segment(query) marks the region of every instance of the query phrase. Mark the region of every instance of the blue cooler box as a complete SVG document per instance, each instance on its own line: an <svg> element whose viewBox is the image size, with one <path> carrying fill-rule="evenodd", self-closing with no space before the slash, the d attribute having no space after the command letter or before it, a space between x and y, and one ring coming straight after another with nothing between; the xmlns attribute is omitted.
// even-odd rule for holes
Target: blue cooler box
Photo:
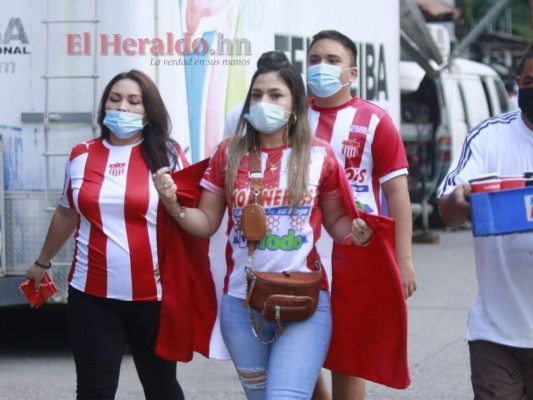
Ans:
<svg viewBox="0 0 533 400"><path fill-rule="evenodd" d="M523 188L503 190L498 192L478 193L470 194L473 234L475 236L485 236L506 234L533 231L533 186Z"/></svg>

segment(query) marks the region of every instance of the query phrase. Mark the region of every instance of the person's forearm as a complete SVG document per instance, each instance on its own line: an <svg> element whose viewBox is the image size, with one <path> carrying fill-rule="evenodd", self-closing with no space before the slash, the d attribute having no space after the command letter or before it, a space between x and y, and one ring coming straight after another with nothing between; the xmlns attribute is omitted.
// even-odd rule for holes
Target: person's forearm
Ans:
<svg viewBox="0 0 533 400"><path fill-rule="evenodd" d="M190 208L182 207L177 200L176 194L166 197L160 197L168 213L172 215L178 224L186 231L196 236L203 238L209 238L217 231L222 221L227 204L225 198L203 190L197 208Z"/></svg>
<svg viewBox="0 0 533 400"><path fill-rule="evenodd" d="M218 227L211 224L210 220L204 211L198 208L187 208L180 205L173 207L178 211L173 211L167 210L184 230L193 235L203 238L209 238L217 231Z"/></svg>
<svg viewBox="0 0 533 400"><path fill-rule="evenodd" d="M327 231L334 241L345 244L347 236L351 237L352 229L352 221L348 215L344 215L333 223Z"/></svg>
<svg viewBox="0 0 533 400"><path fill-rule="evenodd" d="M470 220L470 209L466 206L461 206L455 201L453 197L454 193L451 193L442 197L439 201L439 211L444 223L451 227L457 227L462 225L466 222Z"/></svg>
<svg viewBox="0 0 533 400"><path fill-rule="evenodd" d="M397 192L392 192L387 199L390 215L395 221L395 246L397 261L406 261L410 262L412 259L412 211L409 197L407 193Z"/></svg>
<svg viewBox="0 0 533 400"><path fill-rule="evenodd" d="M44 264L48 264L70 237L73 233L78 222L79 216L76 210L58 206L53 216L42 248L37 260Z"/></svg>

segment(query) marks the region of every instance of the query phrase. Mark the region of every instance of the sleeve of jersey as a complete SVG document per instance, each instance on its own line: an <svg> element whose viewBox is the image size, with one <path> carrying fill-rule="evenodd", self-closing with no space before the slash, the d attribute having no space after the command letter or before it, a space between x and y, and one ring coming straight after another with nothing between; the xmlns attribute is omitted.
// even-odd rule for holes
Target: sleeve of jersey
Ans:
<svg viewBox="0 0 533 400"><path fill-rule="evenodd" d="M485 136L469 133L466 138L463 144L460 156L454 159L444 180L442 181L437 193L437 199L452 192L456 186L466 183L470 180L485 173L490 173L494 171L485 171L483 167L485 148Z"/></svg>
<svg viewBox="0 0 533 400"><path fill-rule="evenodd" d="M320 187L320 193L319 195L321 200L329 200L341 197L340 184L341 180L345 179L345 173L343 168L335 156L329 144L327 147L327 153L325 157L324 166L322 170L322 181Z"/></svg>
<svg viewBox="0 0 533 400"><path fill-rule="evenodd" d="M380 120L376 130L372 146L372 152L374 173L378 176L379 179L396 171L404 169L406 170L408 166L407 158L403 142L399 132L389 115L384 115Z"/></svg>
<svg viewBox="0 0 533 400"><path fill-rule="evenodd" d="M63 189L62 194L60 198L58 204L66 208L74 208L74 203L72 195L71 178L71 170L75 159L88 151L88 147L84 142L75 146L71 151L69 158L65 164L65 173Z"/></svg>
<svg viewBox="0 0 533 400"><path fill-rule="evenodd" d="M207 168L200 183L200 186L205 189L220 196L225 196L224 187L225 185L224 180L227 158L227 153L228 149L226 143L224 142L218 145L210 160Z"/></svg>
<svg viewBox="0 0 533 400"><path fill-rule="evenodd" d="M74 207L73 203L71 183L70 174L70 159L66 161L65 168L65 173L63 189L62 194L59 200L59 205L60 205L66 208L70 208Z"/></svg>

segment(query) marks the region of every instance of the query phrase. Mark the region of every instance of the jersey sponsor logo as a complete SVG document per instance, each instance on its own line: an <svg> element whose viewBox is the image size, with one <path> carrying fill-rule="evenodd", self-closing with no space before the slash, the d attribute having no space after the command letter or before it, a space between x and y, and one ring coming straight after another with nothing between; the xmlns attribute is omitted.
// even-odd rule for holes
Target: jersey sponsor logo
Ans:
<svg viewBox="0 0 533 400"><path fill-rule="evenodd" d="M118 163L110 164L109 167L109 175L114 176L118 176L122 175L125 171L126 163L122 162L116 162Z"/></svg>
<svg viewBox="0 0 533 400"><path fill-rule="evenodd" d="M302 216L309 216L311 209L310 207L297 207L293 208L292 206L285 206L283 207L269 207L265 209L267 216L295 216L293 217Z"/></svg>
<svg viewBox="0 0 533 400"><path fill-rule="evenodd" d="M528 195L524 197L527 219L528 222L533 222L533 195Z"/></svg>
<svg viewBox="0 0 533 400"><path fill-rule="evenodd" d="M360 168L350 167L345 169L345 172L347 177L349 181L352 185L355 183L363 183L365 180L367 173L367 169L363 168Z"/></svg>
<svg viewBox="0 0 533 400"><path fill-rule="evenodd" d="M235 244L240 248L245 249L243 248L247 248L247 240L240 229L234 229L233 242L233 244Z"/></svg>
<svg viewBox="0 0 533 400"><path fill-rule="evenodd" d="M350 132L355 133L359 133L364 134L366 135L370 133L368 127L359 125L351 125L350 128Z"/></svg>
<svg viewBox="0 0 533 400"><path fill-rule="evenodd" d="M297 250L301 248L306 241L305 237L300 235L296 235L294 229L289 229L288 233L287 235L279 236L274 234L269 230L265 239L264 239L259 242L258 249L263 250L267 249L272 251L279 250L288 251Z"/></svg>
<svg viewBox="0 0 533 400"><path fill-rule="evenodd" d="M359 149L360 145L357 141L352 139L347 139L349 140L344 140L342 143L341 153L342 153L344 157L349 158L355 158L358 154Z"/></svg>
<svg viewBox="0 0 533 400"><path fill-rule="evenodd" d="M259 242L258 247L259 250L267 250L274 251L278 250L289 251L299 250L307 240L303 235L296 235L294 229L289 229L288 234L280 236L278 235L272 234L271 230L267 230L267 236ZM240 229L234 229L233 242L240 248L247 248L247 240Z"/></svg>
<svg viewBox="0 0 533 400"><path fill-rule="evenodd" d="M368 185L353 185L352 183L351 188L352 186L352 191L356 193L367 193L369 192L369 188Z"/></svg>
<svg viewBox="0 0 533 400"><path fill-rule="evenodd" d="M280 207L288 204L290 191L280 188L273 188L271 189L263 189L261 197L261 204L266 208L268 214L268 207ZM244 188L240 189L235 189L232 194L232 202L234 209L241 208L250 203L250 196L253 196L249 188ZM304 197L301 204L304 205L309 205L313 204L315 196L315 190L310 188L308 192ZM286 215L292 215L290 213Z"/></svg>

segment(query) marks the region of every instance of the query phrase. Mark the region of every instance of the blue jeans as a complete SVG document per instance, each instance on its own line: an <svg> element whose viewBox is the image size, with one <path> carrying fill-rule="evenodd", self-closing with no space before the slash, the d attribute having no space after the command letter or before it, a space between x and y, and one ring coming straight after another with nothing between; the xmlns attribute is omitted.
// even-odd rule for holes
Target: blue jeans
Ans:
<svg viewBox="0 0 533 400"><path fill-rule="evenodd" d="M221 328L223 337L239 376L248 400L280 400L311 399L313 391L328 350L331 336L331 305L328 291L321 291L317 310L308 320L287 324L283 334L273 344L263 344L254 336L248 308L243 306L244 300L227 295L223 295L221 310ZM275 321L263 321L261 336L267 340L275 336L277 328ZM259 313L254 311L256 320L259 321Z"/></svg>

